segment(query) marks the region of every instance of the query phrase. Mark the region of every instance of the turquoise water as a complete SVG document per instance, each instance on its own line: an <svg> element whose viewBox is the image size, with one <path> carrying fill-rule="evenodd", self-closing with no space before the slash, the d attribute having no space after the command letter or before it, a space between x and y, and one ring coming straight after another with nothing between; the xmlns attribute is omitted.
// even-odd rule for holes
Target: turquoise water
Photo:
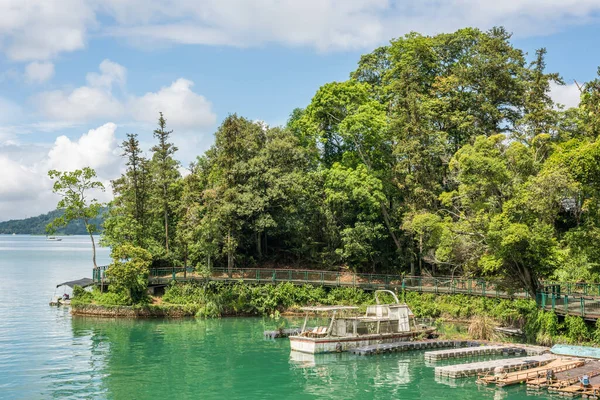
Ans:
<svg viewBox="0 0 600 400"><path fill-rule="evenodd" d="M93 399L258 399L266 398L389 399L523 399L527 396L524 388L495 389L478 387L472 380L436 382L432 367L425 365L421 351L370 357L361 357L345 354L310 356L290 353L288 340L264 340L262 330L273 329L277 323L269 319L253 318L236 318L213 320L118 320L71 317L67 309L47 306L56 284L68 280L91 276L91 253L86 237L69 237L60 242L47 242L44 237L0 236L0 399L88 398ZM98 264L108 263L108 249L99 249Z"/></svg>

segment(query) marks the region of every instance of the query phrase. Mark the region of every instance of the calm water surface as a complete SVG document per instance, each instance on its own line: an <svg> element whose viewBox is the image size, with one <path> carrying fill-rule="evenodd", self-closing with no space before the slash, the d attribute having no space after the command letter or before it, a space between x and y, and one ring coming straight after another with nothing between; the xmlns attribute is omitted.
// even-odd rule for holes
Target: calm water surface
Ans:
<svg viewBox="0 0 600 400"><path fill-rule="evenodd" d="M287 398L376 399L527 399L525 389L517 387L504 390L477 387L473 381L435 381L432 367L425 365L421 351L363 358L346 354L314 356L290 354L288 340L263 340L262 330L275 328L276 322L258 318L208 320L118 320L71 317L66 309L47 306L57 283L91 276L91 253L89 240L84 237L66 237L60 242L48 242L44 237L0 236L0 399L88 398L93 399L238 399ZM98 264L108 263L109 253L107 249L99 249Z"/></svg>

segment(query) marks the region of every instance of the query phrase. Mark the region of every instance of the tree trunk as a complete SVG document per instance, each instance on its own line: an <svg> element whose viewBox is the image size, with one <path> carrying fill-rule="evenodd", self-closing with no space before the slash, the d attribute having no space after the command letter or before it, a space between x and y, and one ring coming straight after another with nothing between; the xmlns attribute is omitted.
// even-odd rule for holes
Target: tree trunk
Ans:
<svg viewBox="0 0 600 400"><path fill-rule="evenodd" d="M261 237L261 233L259 230L256 235L256 247L259 260L260 259L262 259L262 254Z"/></svg>
<svg viewBox="0 0 600 400"><path fill-rule="evenodd" d="M231 246L231 232L229 232L228 235L228 273L230 278L232 275L232 270L234 265L233 260L233 254Z"/></svg>
<svg viewBox="0 0 600 400"><path fill-rule="evenodd" d="M164 211L164 215L165 231L166 246L166 250L167 256L169 253L169 243L168 224L168 213L167 208L165 205Z"/></svg>
<svg viewBox="0 0 600 400"><path fill-rule="evenodd" d="M92 244L93 256L93 264L94 268L97 268L96 257L96 251L95 242L92 234L89 229L89 227L88 220L84 220L85 226L86 224L86 229L88 232L89 233Z"/></svg>
<svg viewBox="0 0 600 400"><path fill-rule="evenodd" d="M381 203L380 203L382 214L384 218L384 221L389 232L396 246L396 249L398 250L402 249L399 241L396 236L392 230L391 224L388 211L387 208L383 202Z"/></svg>
<svg viewBox="0 0 600 400"><path fill-rule="evenodd" d="M419 252L418 257L419 269L419 273L422 273L422 235L420 235L419 240Z"/></svg>

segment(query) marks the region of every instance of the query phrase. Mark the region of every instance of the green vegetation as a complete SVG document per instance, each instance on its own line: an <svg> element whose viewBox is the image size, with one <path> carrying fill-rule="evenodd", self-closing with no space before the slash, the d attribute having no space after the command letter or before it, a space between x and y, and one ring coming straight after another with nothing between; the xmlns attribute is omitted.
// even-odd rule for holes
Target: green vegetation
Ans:
<svg viewBox="0 0 600 400"><path fill-rule="evenodd" d="M59 210L54 210L48 213L33 217L17 220L12 220L0 222L0 234L10 234L14 233L18 234L41 235L45 235L47 225L52 221L63 216L65 211ZM72 221L65 226L56 229L54 234L63 235L87 235L88 233L82 221ZM89 222L99 227L99 233L101 233L101 227L103 223L103 215L107 210L103 208L98 216Z"/></svg>
<svg viewBox="0 0 600 400"><path fill-rule="evenodd" d="M503 278L508 286L525 288L534 296L541 278L597 280L600 254L593 244L600 234L599 145L600 78L582 86L581 107L564 111L550 99L550 84L564 84L559 74L545 71L545 48L529 56L510 44L510 34L500 27L486 32L470 28L430 37L412 33L363 56L347 81L323 84L306 108L293 110L285 127L270 127L233 114L225 118L215 135L215 144L190 166L190 174L182 178L165 118L160 114L151 159L146 159L134 133L123 144L123 155L127 160L127 171L112 184L115 197L106 220L103 241L113 247L127 243L150 251L153 265L185 265L199 268L274 265L291 265L328 268L345 267L353 270L413 274L446 274Z"/></svg>
<svg viewBox="0 0 600 400"><path fill-rule="evenodd" d="M93 253L92 257L94 267L97 267L96 260L96 248L93 234L98 232L98 227L92 221L99 216L103 206L94 198L90 199L89 196L93 195L94 191L104 191L104 187L102 183L95 180L97 178L94 170L88 167L82 169L69 172L62 172L54 170L50 170L48 174L51 179L55 181L53 187L53 192L61 197L56 208L63 210L63 214L52 221L47 225L47 232L52 233L59 227L64 227L70 222L76 220L82 221L91 240Z"/></svg>
<svg viewBox="0 0 600 400"><path fill-rule="evenodd" d="M508 289L525 289L534 299L542 279L597 281L600 276L600 252L595 244L600 237L600 77L581 86L581 105L567 111L550 98L551 85L564 83L559 74L546 71L545 48L529 55L511 45L511 35L500 27L486 32L469 28L429 37L414 32L362 56L347 81L327 83L320 88L306 108L293 110L285 127L272 127L233 114L226 117L216 132L214 145L189 166L190 173L182 178L166 120L160 113L151 157L146 159L135 134L130 134L121 146L128 170L112 183L115 200L110 204L102 241L114 249L136 250L131 259L115 251L111 293L128 303L145 302L141 287L149 266L190 266L205 272L214 267L289 266L402 274L494 277ZM287 285L255 287L245 285L221 286L212 284L201 288L171 287L163 301L198 305L199 315L268 314L305 303L368 302L357 293ZM527 301L504 301L453 296L436 298L407 293L405 297L418 316L465 318L487 315L498 322L526 326L530 339L540 342L590 340L596 337L579 319L568 318L560 324ZM481 319L474 329L487 336L490 321Z"/></svg>

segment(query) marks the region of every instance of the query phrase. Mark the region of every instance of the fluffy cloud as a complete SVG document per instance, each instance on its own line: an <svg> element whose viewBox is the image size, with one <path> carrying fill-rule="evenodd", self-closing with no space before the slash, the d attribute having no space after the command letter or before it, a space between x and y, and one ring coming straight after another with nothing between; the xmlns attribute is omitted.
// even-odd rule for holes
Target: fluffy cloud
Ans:
<svg viewBox="0 0 600 400"><path fill-rule="evenodd" d="M54 64L51 62L36 62L29 63L25 68L25 80L29 83L42 83L47 81L53 77L54 73Z"/></svg>
<svg viewBox="0 0 600 400"><path fill-rule="evenodd" d="M216 122L216 116L212 111L211 103L204 97L193 92L192 90L193 82L180 78L167 87L163 87L157 92L151 92L139 97L131 98L129 105L131 114L135 120L143 122L154 123L160 110L162 111L175 128L185 128L204 127L212 125Z"/></svg>
<svg viewBox="0 0 600 400"><path fill-rule="evenodd" d="M110 119L120 116L122 112L122 106L120 102L114 98L110 92L99 88L85 86L77 88L70 92L58 90L41 93L34 97L33 101L42 114L47 118L66 121L93 121L102 118Z"/></svg>
<svg viewBox="0 0 600 400"><path fill-rule="evenodd" d="M74 141L65 136L60 136L56 138L54 145L48 153L48 157L47 164L50 169L69 171L88 166L100 172L116 172L114 167L119 164L118 147L115 135L115 131L117 127L114 123L107 123L95 129L90 130Z"/></svg>
<svg viewBox="0 0 600 400"><path fill-rule="evenodd" d="M101 201L109 201L111 196L110 180L116 178L122 170L123 164L115 135L115 131L117 127L114 123L108 123L90 131L73 140L61 135L49 149L33 145L0 145L0 212L0 220L31 216L54 209L57 199L51 192L51 182L46 175L49 169L72 170L88 166L94 168L98 174L98 179L105 184L107 192L93 194Z"/></svg>
<svg viewBox="0 0 600 400"><path fill-rule="evenodd" d="M448 31L467 26L486 28L502 24L520 36L547 34L571 25L582 25L594 20L600 10L600 0L508 0L497 2L478 0L421 1L417 0L254 0L101 0L0 0L0 35L3 39L2 49L12 60L29 61L50 59L58 54L83 49L90 32L117 36L153 44L157 41L192 44L242 46L252 46L274 43L291 46L308 46L322 51L369 48L413 30L426 33Z"/></svg>
<svg viewBox="0 0 600 400"><path fill-rule="evenodd" d="M574 107L578 107L580 100L580 92L578 87L576 83L569 84L565 85L559 85L552 83L551 86L551 91L550 95L555 103L560 104L567 108Z"/></svg>
<svg viewBox="0 0 600 400"><path fill-rule="evenodd" d="M21 61L40 60L49 59L62 52L78 50L85 46L86 33L89 27L95 25L95 16L93 4L89 1L73 0L0 0L0 35L3 39L1 47L10 59Z"/></svg>
<svg viewBox="0 0 600 400"><path fill-rule="evenodd" d="M100 73L89 73L86 77L87 85L69 91L63 90L57 90L40 93L33 98L33 102L37 107L42 115L48 118L63 121L92 121L101 118L111 119L119 117L123 111L122 104L112 94L113 83L124 84L126 77L126 69L120 65L109 60L104 60L99 67Z"/></svg>
<svg viewBox="0 0 600 400"><path fill-rule="evenodd" d="M208 127L216 122L216 116L212 110L212 105L205 97L196 93L192 89L194 82L181 78L176 80L170 86L162 88L156 92L150 92L140 96L117 96L114 92L113 87L118 86L124 92L126 83L127 71L125 67L109 60L104 60L99 66L99 72L87 73L86 78L87 85L70 90L58 90L43 92L33 97L32 101L44 117L63 123L74 122L92 122L101 119L124 120L130 119L143 123L155 123L159 111L164 112L173 127L186 129Z"/></svg>
<svg viewBox="0 0 600 400"><path fill-rule="evenodd" d="M42 185L40 187L49 186L44 184L36 172L3 154L0 154L0 171L3 171L0 175L0 199L4 202L12 202L16 200L27 199L32 197L37 197L36 194L40 189L36 190L35 186Z"/></svg>
<svg viewBox="0 0 600 400"><path fill-rule="evenodd" d="M173 0L166 2L158 0L107 0L102 10L113 17L117 24L107 29L112 34L141 41L162 41L190 44L250 46L274 43L296 46L309 46L322 51L371 47L414 30L427 33L434 33L452 30L466 26L478 26L486 29L496 25L504 25L519 35L533 35L546 34L565 26L589 22L600 9L600 2L596 0L511 0L493 3L486 0L453 0L443 1L395 0L306 0L301 2L293 0L276 1L266 0L247 1L243 0L205 0L201 1Z"/></svg>

